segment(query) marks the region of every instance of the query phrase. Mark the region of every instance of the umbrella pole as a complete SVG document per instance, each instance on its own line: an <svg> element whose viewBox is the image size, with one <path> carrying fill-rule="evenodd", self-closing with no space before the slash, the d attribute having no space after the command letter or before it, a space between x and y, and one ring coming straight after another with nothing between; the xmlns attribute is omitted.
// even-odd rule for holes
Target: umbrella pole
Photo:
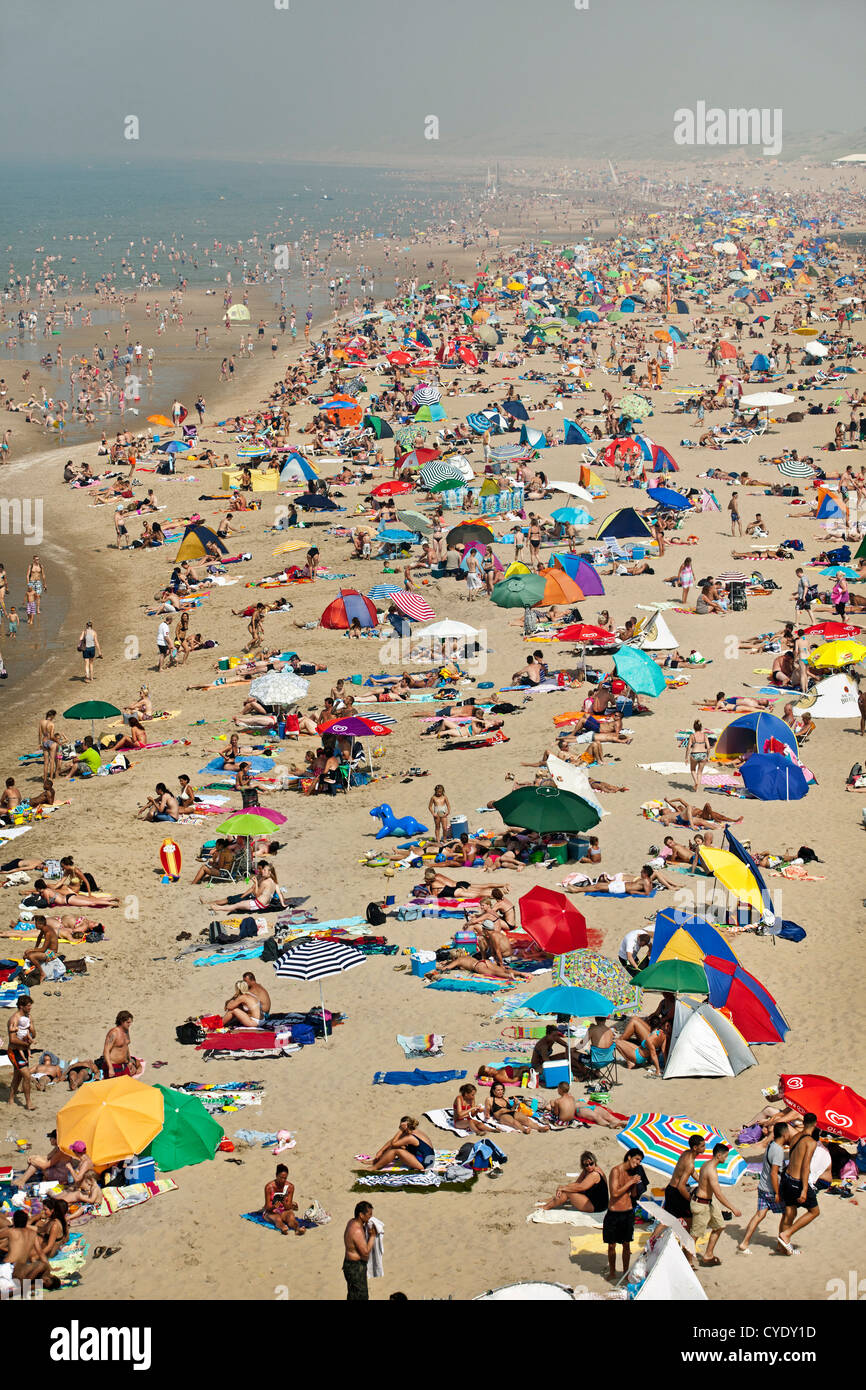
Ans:
<svg viewBox="0 0 866 1390"><path fill-rule="evenodd" d="M324 1038L327 1043L329 1037L324 1007L323 986L321 979L320 980L320 1003L321 1007L324 1032Z"/></svg>

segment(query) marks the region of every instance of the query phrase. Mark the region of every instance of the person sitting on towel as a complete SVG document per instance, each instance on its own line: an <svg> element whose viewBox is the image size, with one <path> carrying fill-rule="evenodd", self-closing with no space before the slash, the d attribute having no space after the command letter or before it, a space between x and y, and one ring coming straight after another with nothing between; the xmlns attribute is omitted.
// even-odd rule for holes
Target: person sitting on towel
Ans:
<svg viewBox="0 0 866 1390"><path fill-rule="evenodd" d="M234 996L225 1002L225 1012L221 1021L221 1027L238 1026L242 1028L260 1029L265 1020L265 1010L259 997L249 992L244 980L237 983Z"/></svg>

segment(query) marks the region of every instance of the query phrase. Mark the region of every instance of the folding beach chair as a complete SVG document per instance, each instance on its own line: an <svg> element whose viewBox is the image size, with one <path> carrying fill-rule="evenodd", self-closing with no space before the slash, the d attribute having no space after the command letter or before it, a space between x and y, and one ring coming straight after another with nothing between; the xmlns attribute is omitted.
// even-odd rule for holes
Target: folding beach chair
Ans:
<svg viewBox="0 0 866 1390"><path fill-rule="evenodd" d="M583 1065L589 1074L588 1080L590 1084L606 1089L619 1084L617 1077L617 1057L615 1045L611 1045L609 1049L601 1050L593 1046L590 1050L589 1057Z"/></svg>

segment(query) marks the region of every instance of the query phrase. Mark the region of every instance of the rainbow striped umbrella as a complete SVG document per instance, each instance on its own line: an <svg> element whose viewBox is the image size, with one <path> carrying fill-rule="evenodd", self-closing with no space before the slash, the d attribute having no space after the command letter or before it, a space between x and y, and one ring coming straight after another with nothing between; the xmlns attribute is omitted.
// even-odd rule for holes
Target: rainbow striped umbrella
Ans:
<svg viewBox="0 0 866 1390"><path fill-rule="evenodd" d="M580 987L596 991L610 1000L616 1007L616 1013L626 1012L633 1013L641 1008L642 991L618 962L610 959L593 950L582 948L555 957L553 964L553 984Z"/></svg>
<svg viewBox="0 0 866 1390"><path fill-rule="evenodd" d="M724 1134L714 1127L696 1122L683 1115L672 1115L650 1112L631 1115L627 1126L617 1134L617 1141L627 1150L633 1147L641 1149L646 1165L668 1176L673 1173L677 1160L688 1147L689 1139L696 1134L702 1135L706 1143L705 1152L697 1158L695 1166L696 1174L711 1156L714 1145L721 1142L728 1143ZM746 1172L746 1163L736 1149L732 1149L718 1169L719 1181L726 1185L735 1185Z"/></svg>

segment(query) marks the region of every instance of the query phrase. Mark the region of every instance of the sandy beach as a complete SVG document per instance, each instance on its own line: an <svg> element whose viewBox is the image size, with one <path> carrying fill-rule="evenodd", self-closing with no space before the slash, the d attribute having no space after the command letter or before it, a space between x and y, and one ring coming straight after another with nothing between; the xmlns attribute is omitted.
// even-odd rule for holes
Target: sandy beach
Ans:
<svg viewBox="0 0 866 1390"><path fill-rule="evenodd" d="M0 476L4 496L42 498L47 591L36 627L0 641L10 678L2 684L3 769L26 795L39 789L42 768L17 759L37 748L37 722L54 706L63 732L86 733L61 718L63 709L88 697L127 706L147 683L156 708L172 712L153 736L185 743L131 755L132 768L115 776L58 782L57 811L4 848L2 858L73 855L123 906L96 913L107 929L104 942L62 952L89 958L86 975L31 987L37 1042L64 1058L96 1057L119 1009L133 1012L132 1053L146 1060L145 1083L262 1081L261 1104L216 1116L230 1139L238 1129L293 1132L297 1143L284 1155L302 1212L315 1199L333 1218L298 1241L240 1220L258 1207L277 1160L260 1144L176 1172L177 1189L132 1210L72 1227L117 1255L87 1261L80 1284L51 1296L60 1300L344 1298L341 1230L365 1194L385 1226L385 1277L372 1283L372 1297L468 1299L513 1279L547 1280L604 1292L607 1257L601 1248L570 1256L571 1227L526 1221L590 1147L608 1170L623 1156L612 1130L497 1135L509 1160L495 1182L482 1173L466 1191L357 1188L358 1154L375 1154L402 1116L451 1105L458 1080L421 1089L373 1084L374 1073L415 1067L467 1072L510 1054L496 1013L508 996L430 991L410 973L408 949L435 950L451 942L455 919L389 920L378 930L400 949L325 982L326 1007L346 1016L331 1038L278 1061L211 1060L176 1041L176 1025L221 1010L242 970L239 961L203 966L184 947L198 942L221 890L192 884L197 851L221 817L190 825L146 824L134 814L158 782L206 784L201 768L222 749L247 687L188 688L217 678L216 661L247 652L247 621L231 612L285 594L292 609L265 617L265 645L321 665L300 708L318 711L336 680L384 671L380 637L350 638L316 624L339 589L402 583L405 560L358 559L325 516L285 534L272 530L284 494L263 492L261 510L236 513L228 550L246 555L191 613L189 626L220 645L157 672L157 607L178 547L117 549L112 506L61 483L65 462L106 471L96 449L103 425L111 443L118 418L49 447L41 425L21 426ZM604 575L605 596L579 601L585 623L607 609L616 628L661 606L683 656L699 651L712 664L680 668L686 683L648 701L651 713L624 719L633 741L604 747L605 761L591 773L624 790L601 794L601 871L636 874L666 831L641 815L642 802L669 795L731 815L754 852L814 846L813 880L768 876L777 912L806 929L800 943L744 932L732 938L741 962L773 994L791 1029L782 1043L753 1047L757 1064L735 1077L669 1080L622 1068L610 1105L627 1116L658 1110L714 1125L732 1141L782 1073L821 1073L865 1091L856 984L863 916L861 793L846 795L846 776L864 752L856 717L819 721L801 757L816 778L804 800L782 803L694 792L688 772L658 773L640 765L682 761L677 735L698 717L714 732L727 722L723 712L699 710L719 692L757 696L776 653L740 653L738 643L794 620L795 570L834 543L825 526L766 489L781 479L771 460L793 449L831 474L849 465L862 478L862 447L825 453L838 420L846 426L863 393L863 307L839 332L853 339L852 374L820 391L788 386L814 374L802 364L802 285L775 282L765 332L748 335L759 308L743 312L742 351L747 364L774 339L793 346L796 364L771 384L746 382L744 393L778 390L800 402L777 411L768 433L720 450L697 444L703 431L732 412L709 413L703 427L676 407L689 389L717 387L706 349L738 315L733 286L696 251L693 280L714 275L706 309L684 288L692 313L674 318L649 303L623 324L578 325L565 339L584 363L587 389L553 407L554 385L566 376L555 342L529 356L524 292L497 304L503 352L520 352L519 365L430 369L443 388L444 427L503 401L511 386L527 407L530 426L555 438L531 462L551 479L579 482L583 449L560 443L564 416L601 429L593 471L604 487L576 544L584 553L607 514L650 502L600 459L607 440L605 390L617 401L633 388L615 373L617 352L654 358L658 330L675 323L687 333L640 430L675 457L680 470L649 483L713 491L720 510L690 511L661 556L649 547L650 573ZM428 802L438 782L472 831L501 832L501 817L486 809L554 748L556 714L580 709L589 688L577 680L563 692L502 695L518 707L503 719L508 742L463 752L424 736L424 704L360 705L395 718L371 783L334 798L264 791L260 800L289 818L278 830L278 882L322 922L356 916L388 894L405 904L422 870L366 867L381 801L429 826ZM777 237L755 217L737 225L733 199L718 223L689 238L674 208L687 197L672 171L659 166L657 215L622 192L551 217L545 201L519 188L492 213L482 207L467 246L432 238L390 265L403 304L415 259L438 291L545 271L557 302L574 304L577 275L555 253L582 243L598 267L628 262L628 288L659 274L664 237L690 243L761 236L758 260L769 259ZM157 342L156 374L135 424L203 392L208 408L196 443L236 462L238 439L215 421L255 413L306 346L278 333L274 286L251 286L249 332L264 317L268 333L228 388L218 378L229 335L198 288L183 294L185 325ZM773 1216L760 1229L747 1259L733 1251L756 1204L754 1176L731 1192L743 1216L725 1225L718 1266L699 1273L710 1300L826 1299L828 1281L858 1267L866 1195L821 1197L821 1220L803 1232L801 1259L776 1254ZM418 591L437 614L483 628L487 666L476 678L502 690L538 643L554 669L579 670L570 645L522 636L521 614L426 573ZM154 488L160 525L198 513L210 528L226 516L219 471L184 462L165 478L147 455L133 473L135 498ZM659 891L653 900L575 897L597 950L615 959L622 938L667 906L686 906L714 880L683 876L681 895ZM793 167L764 176L763 203L789 189L832 241L831 209L844 203L849 234L864 175L845 173L858 195L843 193L839 171ZM698 616L668 582L690 553L696 577L757 570L779 586L736 611ZM0 1163L21 1167L16 1138L40 1153L68 1092L64 1083L34 1093L34 1113L4 1103L8 1070L0 1071ZM734 559L754 541L732 536L728 504L736 489L744 524L760 512L773 545L801 537L805 549L784 559ZM819 304L864 292L862 257L840 249L820 272ZM339 527L367 521L370 487L393 476L391 439L372 481L339 487ZM248 587L314 545L327 574L271 592ZM281 1009L304 1012L318 1004L318 986L277 979L270 965L250 963ZM566 871L553 864L491 874L515 902L535 885L556 889ZM0 549L20 612L28 550L5 534ZM75 643L87 619L96 627L103 656L86 687ZM444 1034L442 1056L405 1062L396 1036ZM184 856L180 882L163 884L158 847L170 833ZM304 400L291 407L290 444L299 444L315 408ZM0 889L0 932L15 920L21 887ZM147 332L142 293L125 310L131 340ZM525 506L545 519L570 499L551 491ZM279 762L299 762L317 738L281 742ZM495 553L506 567L514 556L504 521L497 520ZM21 398L23 362L1 363L11 396ZM755 484L706 479L707 468L746 471ZM211 310L210 348L194 351L191 334ZM787 255L807 245L807 231L783 226ZM87 351L87 329L63 338L65 356ZM420 1126L445 1150L461 1142L423 1119ZM738 172L744 206L758 180L747 168ZM367 390L380 393L389 377L363 368ZM330 313L318 313L311 337L336 329ZM484 473L479 439L467 455L476 476ZM467 1043L500 1040L503 1050L463 1051ZM839 400L832 419L804 413ZM589 216L600 221L593 242L582 241ZM418 323L436 294L407 311ZM16 934L6 934L4 955L18 956ZM58 383L33 368L33 387ZM404 500L412 508L430 501L417 491ZM545 973L517 989L546 988ZM445 529L467 518L446 510ZM607 234L624 238L611 257Z"/></svg>

